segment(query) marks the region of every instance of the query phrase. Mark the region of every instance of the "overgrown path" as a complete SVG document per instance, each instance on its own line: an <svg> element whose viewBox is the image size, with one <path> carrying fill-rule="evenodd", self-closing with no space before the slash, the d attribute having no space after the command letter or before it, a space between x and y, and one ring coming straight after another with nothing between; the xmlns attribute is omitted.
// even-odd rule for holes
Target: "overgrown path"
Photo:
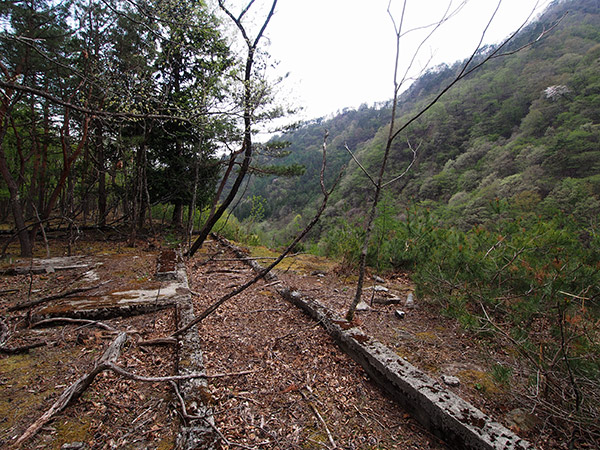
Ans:
<svg viewBox="0 0 600 450"><path fill-rule="evenodd" d="M202 400L212 408L219 448L374 448L423 449L444 447L379 390L353 361L340 351L322 328L276 294L276 285L262 281L228 303L198 326L208 378L206 387L199 392ZM152 248L129 249L116 244L87 248L87 256L59 268L56 261L46 269L34 270L31 261L2 267L0 311L4 326L2 348L15 350L36 343L41 347L0 356L0 448L10 448L75 382L95 370L109 345L124 331L128 338L111 357L122 370L140 377L169 377L178 375L178 353L173 344L147 347L140 342L167 336L176 329L176 309L169 302L165 282L155 278L157 251ZM42 426L22 448L78 448L83 449L134 448L174 448L184 420L178 395L169 381L143 382L108 369L97 373L84 393ZM211 241L199 256L188 263L188 272L194 305L197 312L252 275L248 267ZM136 307L111 311L107 298L130 304L136 292L143 291L146 298ZM33 323L55 316L71 319L30 327ZM12 307L40 299L22 309ZM71 309L86 310L85 318Z"/></svg>

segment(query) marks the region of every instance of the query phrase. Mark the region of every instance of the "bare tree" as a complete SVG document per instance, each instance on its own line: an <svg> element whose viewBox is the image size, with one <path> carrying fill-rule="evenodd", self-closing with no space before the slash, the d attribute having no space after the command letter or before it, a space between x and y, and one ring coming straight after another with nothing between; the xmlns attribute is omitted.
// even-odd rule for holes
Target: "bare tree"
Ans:
<svg viewBox="0 0 600 450"><path fill-rule="evenodd" d="M225 5L223 0L218 0L220 8L233 22L242 36L247 49L243 82L243 96L242 100L243 114L243 135L242 146L239 153L243 153L243 158L236 178L228 194L221 204L209 217L200 231L199 235L188 251L188 256L192 256L200 248L214 226L234 199L248 171L253 154L252 135L252 127L254 119L254 112L257 107L253 85L254 74L253 69L260 41L275 11L277 0L273 0L269 12L253 40L249 35L243 19L253 5L254 0L249 1L237 17ZM237 154L232 154L226 175L230 174L236 159ZM225 178L218 189L220 194L226 180Z"/></svg>

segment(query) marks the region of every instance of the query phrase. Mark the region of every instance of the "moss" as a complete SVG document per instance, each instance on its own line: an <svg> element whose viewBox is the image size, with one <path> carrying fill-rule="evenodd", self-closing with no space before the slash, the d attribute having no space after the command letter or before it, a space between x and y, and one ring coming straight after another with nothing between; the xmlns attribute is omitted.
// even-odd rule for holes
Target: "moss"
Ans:
<svg viewBox="0 0 600 450"><path fill-rule="evenodd" d="M305 441L302 445L302 449L309 450L318 449L322 449L323 447L327 447L328 440L326 434L320 431L312 431L307 437Z"/></svg>
<svg viewBox="0 0 600 450"><path fill-rule="evenodd" d="M337 263L326 258L310 254L301 254L293 257L286 257L277 267L282 270L292 270L299 273L308 274L316 271L323 272L330 272ZM278 257L280 253L269 249L263 246L252 246L250 249L251 256L257 258L265 257L272 258ZM264 266L271 262L270 260L259 260L258 262Z"/></svg>
<svg viewBox="0 0 600 450"><path fill-rule="evenodd" d="M76 358L77 349L70 348L59 350L46 348L31 351L27 354L21 355L15 355L0 359L0 371L2 384L0 384L0 440L16 426L22 426L27 417L35 415L47 406L47 399L55 393L55 384L52 380L45 388L44 381L48 378L54 376L58 371L62 361L69 361Z"/></svg>
<svg viewBox="0 0 600 450"><path fill-rule="evenodd" d="M59 422L55 423L54 428L56 429L56 433L53 437L51 444L51 449L60 450L61 446L66 443L81 442L89 441L93 437L91 431L91 422L89 418L84 418L80 419L66 419Z"/></svg>
<svg viewBox="0 0 600 450"><path fill-rule="evenodd" d="M159 443L157 447L157 450L170 450L174 448L175 446L174 436L167 436L162 439Z"/></svg>
<svg viewBox="0 0 600 450"><path fill-rule="evenodd" d="M418 332L420 333L415 333L415 336L419 339L426 342L432 342L436 340L437 339L437 335L435 333L431 332Z"/></svg>
<svg viewBox="0 0 600 450"><path fill-rule="evenodd" d="M463 380L465 384L469 384L476 389L482 392L489 394L497 394L500 390L498 386L494 381L490 373L476 370L469 369L467 370L460 371L457 375L459 379Z"/></svg>

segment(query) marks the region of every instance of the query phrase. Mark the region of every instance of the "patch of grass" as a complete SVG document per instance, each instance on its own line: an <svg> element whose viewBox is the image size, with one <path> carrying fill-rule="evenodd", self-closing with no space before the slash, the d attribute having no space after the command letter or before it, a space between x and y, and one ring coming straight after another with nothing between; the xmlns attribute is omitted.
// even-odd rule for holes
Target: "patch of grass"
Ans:
<svg viewBox="0 0 600 450"><path fill-rule="evenodd" d="M328 272L332 270L336 264L335 262L326 258L310 254L301 254L287 257L276 267L280 270L291 270L298 273L305 274L309 274L316 271L323 272ZM250 253L251 257L260 258L274 258L279 257L280 253L263 246L250 246ZM257 261L264 267L271 263L273 259L266 259Z"/></svg>
<svg viewBox="0 0 600 450"><path fill-rule="evenodd" d="M507 385L511 379L512 373L512 368L505 366L501 364L494 364L491 369L490 373L495 382L502 385Z"/></svg>

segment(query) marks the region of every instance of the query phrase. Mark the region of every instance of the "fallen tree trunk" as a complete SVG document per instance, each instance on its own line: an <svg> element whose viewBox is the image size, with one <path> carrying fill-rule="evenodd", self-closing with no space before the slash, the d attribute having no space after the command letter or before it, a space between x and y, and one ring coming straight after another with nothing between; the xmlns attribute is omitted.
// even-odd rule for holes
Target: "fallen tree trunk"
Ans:
<svg viewBox="0 0 600 450"><path fill-rule="evenodd" d="M25 302L14 305L8 308L10 312L24 309L44 303L63 298L73 295L92 290L100 287L104 284L108 283L108 281L97 285L89 287L78 288L57 294L44 297L38 299Z"/></svg>
<svg viewBox="0 0 600 450"><path fill-rule="evenodd" d="M0 347L0 353L2 354L13 355L17 354L26 353L30 350L36 348L42 347L48 344L45 342L35 342L37 343L27 344L22 346L14 347L6 347L4 346Z"/></svg>

